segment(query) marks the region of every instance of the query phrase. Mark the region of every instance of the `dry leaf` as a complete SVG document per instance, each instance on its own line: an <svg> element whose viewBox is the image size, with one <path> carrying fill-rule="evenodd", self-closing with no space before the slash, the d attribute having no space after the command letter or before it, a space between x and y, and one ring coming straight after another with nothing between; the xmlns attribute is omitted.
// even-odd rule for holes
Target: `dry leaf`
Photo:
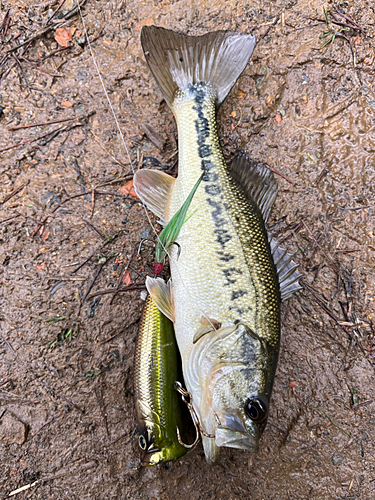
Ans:
<svg viewBox="0 0 375 500"><path fill-rule="evenodd" d="M130 275L128 271L126 271L122 281L126 286L128 286L132 283L132 279L131 281Z"/></svg>
<svg viewBox="0 0 375 500"><path fill-rule="evenodd" d="M128 195L127 194L136 199L139 199L135 192L133 184L133 180L130 180L120 188L120 193L124 195Z"/></svg>
<svg viewBox="0 0 375 500"><path fill-rule="evenodd" d="M70 46L73 42L71 32L64 28L57 28L55 32L54 37L56 41L60 46L65 48L66 47Z"/></svg>

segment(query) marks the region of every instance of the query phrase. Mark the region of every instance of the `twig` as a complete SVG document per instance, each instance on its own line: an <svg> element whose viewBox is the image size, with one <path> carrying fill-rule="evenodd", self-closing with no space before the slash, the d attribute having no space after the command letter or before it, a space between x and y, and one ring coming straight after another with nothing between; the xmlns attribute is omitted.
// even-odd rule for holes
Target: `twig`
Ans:
<svg viewBox="0 0 375 500"><path fill-rule="evenodd" d="M70 476L79 475L83 471L97 466L96 462L91 462L86 464L80 468L75 471L66 471L45 477L14 490L8 494L8 498L18 494L46 481L50 481L56 479L66 476Z"/></svg>
<svg viewBox="0 0 375 500"><path fill-rule="evenodd" d="M59 414L55 416L47 422L41 426L38 430L33 436L35 436L40 433L42 429L46 427L60 418L67 413L64 411Z"/></svg>
<svg viewBox="0 0 375 500"><path fill-rule="evenodd" d="M49 125L66 122L76 120L77 121L81 118L75 117L71 117L73 118L68 118L50 121L48 122L44 122L26 125L22 125L14 127L9 128L8 130L13 131L30 128Z"/></svg>
<svg viewBox="0 0 375 500"><path fill-rule="evenodd" d="M40 67L36 64L29 60L24 57L20 57L20 61L21 60L29 64L36 69L50 76L55 77L62 77L63 75L58 74L54 73L50 73L50 72Z"/></svg>
<svg viewBox="0 0 375 500"><path fill-rule="evenodd" d="M61 0L61 1L58 6L53 12L47 20L46 23L47 25L53 17L54 17L58 10L62 7L66 0Z"/></svg>
<svg viewBox="0 0 375 500"><path fill-rule="evenodd" d="M143 284L141 285L131 285L127 287L116 290L117 289L107 289L96 292L87 297L87 301L97 296L99 296L114 293L121 293L134 290L145 290L146 286Z"/></svg>
<svg viewBox="0 0 375 500"><path fill-rule="evenodd" d="M273 27L277 24L280 18L279 16L275 18L275 19L266 31L258 40L256 43L257 46L260 42L262 40L266 37L272 28Z"/></svg>
<svg viewBox="0 0 375 500"><path fill-rule="evenodd" d="M101 264L98 268L94 276L94 277L90 283L86 292L82 300L82 303L85 302L85 301L91 290L102 269L104 265L105 264ZM89 298L91 298L90 296Z"/></svg>
<svg viewBox="0 0 375 500"><path fill-rule="evenodd" d="M53 395L55 395L68 403L69 405L70 406L76 409L83 414L84 414L84 412L79 406L72 402L62 395L58 393L47 384L45 382L41 381L39 382L46 387L51 393Z"/></svg>
<svg viewBox="0 0 375 500"><path fill-rule="evenodd" d="M120 331L113 335L109 338L99 343L99 345L103 345L111 341L123 333L129 328L135 324L140 320L141 316L141 315L125 327L120 330Z"/></svg>
<svg viewBox="0 0 375 500"><path fill-rule="evenodd" d="M64 51L72 49L73 45L70 45L66 47L62 47L53 51L45 56L41 59L41 62L44 62L47 58L51 57L56 54L61 52Z"/></svg>
<svg viewBox="0 0 375 500"><path fill-rule="evenodd" d="M270 167L269 165L265 164L265 165L269 170L278 175L284 179L291 184L294 185L294 183L284 175L275 169Z"/></svg>
<svg viewBox="0 0 375 500"><path fill-rule="evenodd" d="M104 399L103 394L102 387L100 387L100 393L99 395L99 390L95 391L95 393L100 409L104 423L105 428L108 440L109 438L110 440L110 435L108 425L107 415L105 409L105 407L103 399Z"/></svg>
<svg viewBox="0 0 375 500"><path fill-rule="evenodd" d="M8 195L1 201L0 200L0 205L1 205L5 203L11 199L14 196L19 193L22 189L28 185L29 181L27 181L27 182L23 184L19 187L17 188Z"/></svg>
<svg viewBox="0 0 375 500"><path fill-rule="evenodd" d="M95 226L85 219L82 220L86 223L86 225L89 227L97 233L100 237L102 239L105 241L107 241L108 238L95 227ZM94 189L93 192L95 192Z"/></svg>
<svg viewBox="0 0 375 500"><path fill-rule="evenodd" d="M356 409L372 404L374 401L375 403L375 399L371 399L353 406L352 405L352 409Z"/></svg>
<svg viewBox="0 0 375 500"><path fill-rule="evenodd" d="M352 436L350 433L341 428L341 427L334 423L327 413L323 410L319 408L309 406L308 408L313 410L318 411L324 414L331 424L337 428L349 437L351 438Z"/></svg>
<svg viewBox="0 0 375 500"><path fill-rule="evenodd" d="M13 59L14 59L19 70L21 75L23 78L25 82L28 93L29 95L31 92L31 90L27 79L20 62L16 55L14 54L12 54Z"/></svg>
<svg viewBox="0 0 375 500"><path fill-rule="evenodd" d="M12 346L8 340L3 337L1 333L0 332L0 336L2 340L8 347L12 352L14 354L15 358L17 358L18 359L19 357L17 353Z"/></svg>

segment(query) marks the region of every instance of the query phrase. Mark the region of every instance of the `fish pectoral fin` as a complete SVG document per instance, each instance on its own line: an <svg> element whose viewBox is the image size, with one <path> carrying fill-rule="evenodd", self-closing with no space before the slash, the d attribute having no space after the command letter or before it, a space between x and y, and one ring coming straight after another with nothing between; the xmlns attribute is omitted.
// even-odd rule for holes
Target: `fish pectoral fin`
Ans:
<svg viewBox="0 0 375 500"><path fill-rule="evenodd" d="M234 179L239 183L248 198L258 206L263 216L264 221L267 222L270 213L278 192L278 186L272 172L261 163L256 163L249 158L244 153L240 153L234 158L229 171Z"/></svg>
<svg viewBox="0 0 375 500"><path fill-rule="evenodd" d="M170 279L167 284L162 278L156 278L146 277L146 287L154 303L159 310L168 318L173 322L175 321L175 313L172 283Z"/></svg>
<svg viewBox="0 0 375 500"><path fill-rule="evenodd" d="M167 224L166 214L175 180L173 177L157 170L149 170L143 169L136 172L134 176L134 187L137 195L152 212L160 218L163 225Z"/></svg>
<svg viewBox="0 0 375 500"><path fill-rule="evenodd" d="M200 327L195 334L193 338L193 344L194 344L201 338L205 335L213 331L220 329L221 325L222 324L212 318L202 317L201 321L201 325Z"/></svg>

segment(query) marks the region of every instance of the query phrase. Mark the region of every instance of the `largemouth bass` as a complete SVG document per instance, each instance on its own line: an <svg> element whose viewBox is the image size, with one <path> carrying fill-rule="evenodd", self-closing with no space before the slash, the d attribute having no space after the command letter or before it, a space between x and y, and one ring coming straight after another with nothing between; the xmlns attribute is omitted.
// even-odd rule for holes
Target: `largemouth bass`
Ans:
<svg viewBox="0 0 375 500"><path fill-rule="evenodd" d="M143 465L152 465L177 459L186 453L187 449L179 443L177 435L177 428L182 429L181 406L181 398L173 386L178 378L177 349L172 322L161 313L148 295L144 308L140 323L136 344L134 366L134 393L135 405L139 434L139 443Z"/></svg>
<svg viewBox="0 0 375 500"><path fill-rule="evenodd" d="M136 173L134 183L137 194L152 211L166 224L183 203L202 171L206 172L191 204L194 215L182 226L177 241L182 251L177 262L175 248L171 252L172 288L159 279L148 278L146 284L155 303L173 322L182 360L184 378L203 432L203 444L207 462L214 463L217 459L220 445L257 451L259 439L266 425L280 342L280 302L298 289L298 275L289 255L279 249L269 238L265 225L277 193L277 183L268 169L253 164L243 155L236 158L229 172L218 141L216 125L216 111L246 66L255 46L255 37L233 32L214 32L198 37L187 36L152 26L142 28L141 40L147 63L176 119L178 130L179 162L178 178L174 179L159 171L141 170Z"/></svg>

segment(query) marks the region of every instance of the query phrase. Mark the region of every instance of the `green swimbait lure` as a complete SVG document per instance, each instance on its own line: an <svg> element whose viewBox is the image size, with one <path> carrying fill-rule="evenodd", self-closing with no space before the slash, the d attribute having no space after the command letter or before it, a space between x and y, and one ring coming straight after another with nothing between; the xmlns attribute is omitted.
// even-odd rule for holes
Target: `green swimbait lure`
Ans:
<svg viewBox="0 0 375 500"><path fill-rule="evenodd" d="M177 427L181 430L181 397L173 387L178 377L177 347L172 322L161 313L148 295L141 319L136 343L135 354L134 394L136 415L139 433L139 445L142 452L142 464L147 466L178 459L186 453L187 449L179 443L177 435Z"/></svg>

